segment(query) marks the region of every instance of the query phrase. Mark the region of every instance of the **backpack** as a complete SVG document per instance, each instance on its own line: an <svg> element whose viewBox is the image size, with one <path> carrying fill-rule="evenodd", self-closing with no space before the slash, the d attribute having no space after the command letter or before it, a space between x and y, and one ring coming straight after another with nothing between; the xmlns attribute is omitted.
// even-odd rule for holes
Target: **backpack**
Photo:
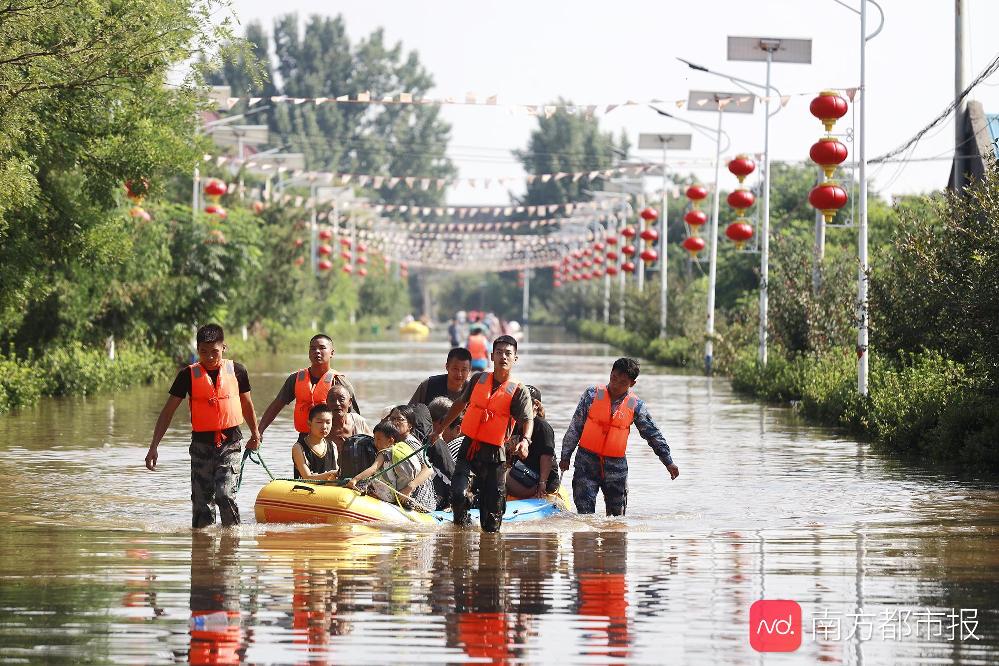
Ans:
<svg viewBox="0 0 999 666"><path fill-rule="evenodd" d="M342 447L342 453L339 460L340 471L339 475L341 479L352 477L371 466L375 461L377 453L372 435L358 434L346 439Z"/></svg>

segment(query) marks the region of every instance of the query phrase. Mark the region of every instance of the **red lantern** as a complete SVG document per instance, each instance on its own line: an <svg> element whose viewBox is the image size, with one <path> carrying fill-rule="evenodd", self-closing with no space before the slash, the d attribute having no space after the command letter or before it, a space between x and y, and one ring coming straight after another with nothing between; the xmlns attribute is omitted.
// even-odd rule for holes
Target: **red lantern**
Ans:
<svg viewBox="0 0 999 666"><path fill-rule="evenodd" d="M606 257L608 261L617 261L619 257L618 253L612 250L606 253Z"/></svg>
<svg viewBox="0 0 999 666"><path fill-rule="evenodd" d="M582 263L583 267L587 268L591 268L593 265L593 261L591 260L587 260L583 262Z"/></svg>
<svg viewBox="0 0 999 666"><path fill-rule="evenodd" d="M627 256L633 256L636 252L635 246L629 245L625 245L622 249L622 253Z"/></svg>
<svg viewBox="0 0 999 666"><path fill-rule="evenodd" d="M317 250L318 254L322 256L330 256L333 251L329 245L323 244L318 247Z"/></svg>
<svg viewBox="0 0 999 666"><path fill-rule="evenodd" d="M626 227L621 231L621 235L626 238L630 239L636 236L636 232L634 228L630 227Z"/></svg>
<svg viewBox="0 0 999 666"><path fill-rule="evenodd" d="M645 241L649 242L653 242L657 240L659 236L659 234L657 230L650 228L643 230L640 234L640 238Z"/></svg>
<svg viewBox="0 0 999 666"><path fill-rule="evenodd" d="M353 273L353 266L350 264L345 264L342 269L343 273L349 274Z"/></svg>
<svg viewBox="0 0 999 666"><path fill-rule="evenodd" d="M614 266L607 266L606 269L606 274L610 276L618 275L617 274L618 272L618 268Z"/></svg>
<svg viewBox="0 0 999 666"><path fill-rule="evenodd" d="M591 256L593 252L592 248L588 247L582 250L583 256Z"/></svg>
<svg viewBox="0 0 999 666"><path fill-rule="evenodd" d="M254 201L252 208L253 212L258 215L262 213L265 209L265 204L260 201Z"/></svg>
<svg viewBox="0 0 999 666"><path fill-rule="evenodd" d="M629 261L622 264L621 269L622 270L628 273L633 273L635 270L635 264Z"/></svg>
<svg viewBox="0 0 999 666"><path fill-rule="evenodd" d="M817 186L811 190L808 197L811 205L821 211L826 222L831 222L837 211L846 205L848 197L847 192L841 187L833 181L827 181Z"/></svg>
<svg viewBox="0 0 999 666"><path fill-rule="evenodd" d="M640 255L640 257L646 264L654 262L658 259L658 253L653 249L645 249Z"/></svg>
<svg viewBox="0 0 999 666"><path fill-rule="evenodd" d="M367 251L367 247L365 243L359 241L356 247L357 251L363 253Z"/></svg>
<svg viewBox="0 0 999 666"><path fill-rule="evenodd" d="M319 261L317 265L318 268L323 271L327 271L331 269L334 265L329 261L324 259Z"/></svg>
<svg viewBox="0 0 999 666"><path fill-rule="evenodd" d="M603 272L600 268L596 269L592 272L592 276L593 278L597 278L602 277L603 273Z"/></svg>
<svg viewBox="0 0 999 666"><path fill-rule="evenodd" d="M706 244L702 238L695 236L691 236L684 240L682 245L692 256L696 257L697 254L705 248Z"/></svg>
<svg viewBox="0 0 999 666"><path fill-rule="evenodd" d="M218 179L212 178L205 182L203 189L205 195L209 197L221 197L227 193L227 187L225 183Z"/></svg>
<svg viewBox="0 0 999 666"><path fill-rule="evenodd" d="M364 265L368 263L367 257L363 255L359 255L356 259L356 263L360 265Z"/></svg>
<svg viewBox="0 0 999 666"><path fill-rule="evenodd" d="M574 258L578 259L582 257L582 253L581 250L577 249L572 251L571 256Z"/></svg>
<svg viewBox="0 0 999 666"><path fill-rule="evenodd" d="M735 242L737 248L741 248L744 243L753 236L753 230L752 226L745 222L733 222L726 228L725 233L728 238Z"/></svg>
<svg viewBox="0 0 999 666"><path fill-rule="evenodd" d="M652 222L658 219L658 213L654 209L650 207L645 207L639 214L642 219L647 222Z"/></svg>
<svg viewBox="0 0 999 666"><path fill-rule="evenodd" d="M366 268L362 266L357 270L357 274L361 277L366 277L368 273Z"/></svg>
<svg viewBox="0 0 999 666"><path fill-rule="evenodd" d="M343 247L348 248L350 248L352 244L350 239L348 238L341 238L340 243Z"/></svg>
<svg viewBox="0 0 999 666"><path fill-rule="evenodd" d="M303 257L297 257L292 263L296 266L301 266L305 263L305 258Z"/></svg>
<svg viewBox="0 0 999 666"><path fill-rule="evenodd" d="M299 239L295 239L294 244L295 248L301 247L304 243L303 239L297 238Z"/></svg>
<svg viewBox="0 0 999 666"><path fill-rule="evenodd" d="M685 214L684 221L689 225L693 227L704 225L707 221L707 217L706 213L698 209L692 209Z"/></svg>
<svg viewBox="0 0 999 666"><path fill-rule="evenodd" d="M831 178L835 168L847 158L848 152L847 147L834 137L824 137L812 146L809 153L810 157L814 162L822 167L827 179Z"/></svg>
<svg viewBox="0 0 999 666"><path fill-rule="evenodd" d="M613 236L610 236L606 238L606 244L609 246L616 246L618 242L617 238Z"/></svg>
<svg viewBox="0 0 999 666"><path fill-rule="evenodd" d="M204 209L205 214L216 216L223 219L227 217L227 213L225 209L221 206L217 204L208 204Z"/></svg>
<svg viewBox="0 0 999 666"><path fill-rule="evenodd" d="M141 178L137 180L127 180L125 183L126 195L129 200L136 204L141 204L144 197L148 194L149 182L147 178Z"/></svg>
<svg viewBox="0 0 999 666"><path fill-rule="evenodd" d="M594 255L593 260L592 260L594 264L601 264L605 261L604 260L603 256L599 255Z"/></svg>
<svg viewBox="0 0 999 666"><path fill-rule="evenodd" d="M596 242L593 247L594 250L598 252L602 252L605 248L605 247L604 243L600 242Z"/></svg>
<svg viewBox="0 0 999 666"><path fill-rule="evenodd" d="M345 251L340 254L341 258L345 261L349 261L353 258L350 252Z"/></svg>
<svg viewBox="0 0 999 666"><path fill-rule="evenodd" d="M577 272L572 274L571 279L574 281L579 281L583 279L583 276L579 273Z"/></svg>
<svg viewBox="0 0 999 666"><path fill-rule="evenodd" d="M138 218L148 222L151 221L151 215L140 206L136 205L131 208L129 212L130 217L134 218Z"/></svg>
<svg viewBox="0 0 999 666"><path fill-rule="evenodd" d="M562 282L561 281L556 279L556 280L553 281L553 287L558 288L562 286Z"/></svg>
<svg viewBox="0 0 999 666"><path fill-rule="evenodd" d="M318 232L318 237L323 240L331 240L333 233L328 229L323 229Z"/></svg>
<svg viewBox="0 0 999 666"><path fill-rule="evenodd" d="M691 184L686 190L686 196L693 201L697 202L706 198L708 194L707 188L700 184Z"/></svg>
<svg viewBox="0 0 999 666"><path fill-rule="evenodd" d="M809 109L812 115L819 119L824 125L827 132L831 132L833 126L838 119L843 117L848 112L848 102L835 91L829 90L819 92L819 96L813 99L810 105Z"/></svg>
<svg viewBox="0 0 999 666"><path fill-rule="evenodd" d="M737 189L730 193L727 199L729 206L736 209L741 210L751 207L755 202L755 197L751 191L743 189Z"/></svg>
<svg viewBox="0 0 999 666"><path fill-rule="evenodd" d="M756 167L755 162L747 155L741 154L732 159L728 164L728 169L732 174L736 176L741 184L747 176L754 172Z"/></svg>

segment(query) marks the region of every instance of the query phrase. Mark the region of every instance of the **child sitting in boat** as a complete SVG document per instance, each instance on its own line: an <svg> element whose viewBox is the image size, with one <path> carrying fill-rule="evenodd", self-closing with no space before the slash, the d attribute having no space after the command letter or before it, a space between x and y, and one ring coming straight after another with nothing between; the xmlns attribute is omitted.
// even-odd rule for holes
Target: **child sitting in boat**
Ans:
<svg viewBox="0 0 999 666"><path fill-rule="evenodd" d="M333 418L332 409L324 402L311 408L308 416L309 432L301 435L292 449L292 455L295 479L318 480L330 480L338 478L337 446L328 439L331 431Z"/></svg>
<svg viewBox="0 0 999 666"><path fill-rule="evenodd" d="M433 469L425 460L423 452L414 454L414 448L407 443L405 435L390 421L386 420L376 425L373 431L375 447L378 452L375 462L369 467L355 476L347 485L356 490L358 485L378 474L368 486L368 492L383 501L408 505L410 498L415 505L434 510L436 499L432 483ZM384 473L379 474L383 469L387 469Z"/></svg>

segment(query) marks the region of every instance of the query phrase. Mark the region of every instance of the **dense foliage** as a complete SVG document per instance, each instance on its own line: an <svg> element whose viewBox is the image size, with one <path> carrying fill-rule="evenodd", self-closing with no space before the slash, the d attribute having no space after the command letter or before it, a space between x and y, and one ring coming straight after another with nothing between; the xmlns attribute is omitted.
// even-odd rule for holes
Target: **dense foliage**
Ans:
<svg viewBox="0 0 999 666"><path fill-rule="evenodd" d="M191 171L211 145L196 137L203 71L215 65L210 56L245 62L247 55L224 19L225 6L213 0L139 0L126 5L96 0L85 3L12 4L0 9L0 350L0 412L50 394L84 394L150 379L172 366L172 358L187 358L194 327L209 321L271 333L361 317L395 318L409 309L407 289L373 257L366 280L351 278L336 268L316 277L308 270L306 212L278 206L254 213L233 195L222 200L229 214L223 221L190 209ZM446 143L446 127L402 114L390 123L388 116L366 128L369 134L392 133L397 123ZM353 70L369 64L372 77L399 52L378 50L375 36L352 53ZM131 180L133 191L145 195L144 214L130 215L124 185ZM405 76L385 82L430 86L413 58ZM183 81L175 78L193 61L200 62ZM113 341L118 353L112 361L104 347ZM208 174L231 180L233 174L209 170ZM257 80L249 66L246 81ZM357 84L375 86L374 79Z"/></svg>

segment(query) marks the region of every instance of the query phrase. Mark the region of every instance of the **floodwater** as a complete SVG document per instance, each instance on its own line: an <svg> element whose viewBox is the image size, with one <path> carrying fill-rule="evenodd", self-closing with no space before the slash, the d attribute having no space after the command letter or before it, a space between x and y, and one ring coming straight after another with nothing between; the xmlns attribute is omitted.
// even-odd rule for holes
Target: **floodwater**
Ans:
<svg viewBox="0 0 999 666"><path fill-rule="evenodd" d="M899 463L834 433L805 425L790 410L761 406L735 397L723 380L667 373L648 367L636 387L666 434L682 474L674 482L644 443L634 434L629 452L631 479L628 518L566 516L540 524L505 525L499 536L452 528L271 526L254 523L252 502L267 478L260 467L248 465L238 503L245 523L237 529L191 532L186 414L180 410L160 450L160 472L146 472L142 460L169 382L116 395L53 401L0 420L0 663L535 663L949 663L999 663L999 491L994 479L960 477L951 472ZM419 381L442 368L447 346L441 341L340 343L335 365L355 381L364 414L375 419L392 403L405 402ZM580 343L558 332L536 330L522 348L517 375L540 388L559 441L581 390L604 379L616 354L604 345ZM782 625L783 609L755 632L801 645L791 653L760 653L751 647L750 606L759 599L796 601L801 607L801 626ZM287 373L306 364L304 351L247 361L258 415L272 399ZM290 475L291 408L266 433L263 454L277 476ZM192 617L202 617L208 626L192 628Z"/></svg>

